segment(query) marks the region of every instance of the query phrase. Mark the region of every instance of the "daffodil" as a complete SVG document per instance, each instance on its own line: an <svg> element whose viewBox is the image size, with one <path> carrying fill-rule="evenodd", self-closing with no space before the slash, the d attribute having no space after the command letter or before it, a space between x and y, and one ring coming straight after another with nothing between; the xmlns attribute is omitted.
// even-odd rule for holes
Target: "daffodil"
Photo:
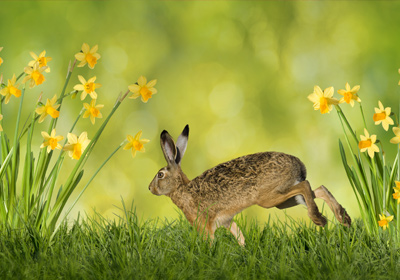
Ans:
<svg viewBox="0 0 400 280"><path fill-rule="evenodd" d="M39 107L34 111L38 114L41 115L38 122L41 123L45 119L47 115L49 115L53 118L55 118L59 117L59 111L57 111L57 110L60 105L61 104L55 104L57 101L57 97L55 94L54 97L50 100L51 99L47 99L46 104Z"/></svg>
<svg viewBox="0 0 400 280"><path fill-rule="evenodd" d="M389 226L389 222L391 222L392 221L394 217L392 216L387 216L383 214L379 214L380 220L381 221L378 221L379 226L383 228L383 230L386 230Z"/></svg>
<svg viewBox="0 0 400 280"><path fill-rule="evenodd" d="M135 99L140 96L141 96L141 100L145 103L152 97L152 95L157 93L157 91L154 87L157 81L156 79L151 81L147 83L147 79L143 76L140 76L137 82L137 83L128 86L129 90L134 94L128 98Z"/></svg>
<svg viewBox="0 0 400 280"><path fill-rule="evenodd" d="M98 83L95 83L96 77L97 76L95 76L91 78L87 81L80 75L78 75L78 78L81 83L74 86L74 89L78 91L82 91L81 96L81 100L84 100L86 97L88 93L92 99L97 99L97 94L95 91L96 89L101 87L102 85Z"/></svg>
<svg viewBox="0 0 400 280"><path fill-rule="evenodd" d="M13 95L18 98L19 97L21 96L21 90L18 89L19 85L20 84L16 84L16 77L14 73L13 76L11 80L9 78L7 86L0 90L0 94L4 96L5 96L5 103L6 105L9 101L12 95Z"/></svg>
<svg viewBox="0 0 400 280"><path fill-rule="evenodd" d="M398 127L394 127L392 128L395 135L395 137L391 138L390 143L395 144L399 144L400 142L400 128Z"/></svg>
<svg viewBox="0 0 400 280"><path fill-rule="evenodd" d="M97 53L98 47L98 45L96 45L90 49L89 45L85 43L84 43L81 48L81 52L75 54L75 58L81 62L76 66L81 67L82 67L88 64L89 68L93 69L99 58L100 60L101 56Z"/></svg>
<svg viewBox="0 0 400 280"><path fill-rule="evenodd" d="M51 152L49 151L52 150L58 149L61 150L62 148L62 147L58 142L62 140L65 137L61 136L56 136L56 132L54 128L51 133L51 135L44 131L41 132L41 134L44 139L44 141L40 147L41 148L47 147L47 153Z"/></svg>
<svg viewBox="0 0 400 280"><path fill-rule="evenodd" d="M46 57L46 51L44 50L37 56L34 52L30 52L31 57L34 59L28 63L28 67L29 66L33 67L36 62L39 63L39 67L43 67L49 66L46 64L52 60L52 58L50 57ZM46 74L50 72L50 68L48 67L45 70Z"/></svg>
<svg viewBox="0 0 400 280"><path fill-rule="evenodd" d="M323 92L319 86L315 86L314 88L314 92L308 96L308 99L315 104L313 104L314 110L320 110L321 114L329 113L332 109L332 105L335 105L339 103L339 102L336 98L332 98L332 97L334 93L334 88L332 87L326 88Z"/></svg>
<svg viewBox="0 0 400 280"><path fill-rule="evenodd" d="M396 187L392 188L394 189L393 198L396 199L397 199L397 204L400 204L400 183L399 181L395 181Z"/></svg>
<svg viewBox="0 0 400 280"><path fill-rule="evenodd" d="M352 88L350 86L347 82L344 89L342 89L338 90L338 93L343 96L339 101L339 103L343 103L345 102L353 107L354 105L354 101L361 102L361 99L358 97L357 92L359 91L360 87L361 86L357 85Z"/></svg>
<svg viewBox="0 0 400 280"><path fill-rule="evenodd" d="M0 56L0 67L3 62L3 60ZM3 47L0 47L0 51L2 51Z"/></svg>
<svg viewBox="0 0 400 280"><path fill-rule="evenodd" d="M32 88L36 85L38 85L42 84L45 80L44 75L41 73L44 71L49 67L47 66L40 67L38 62L35 62L32 67L30 66L24 68L24 71L27 75L24 77L23 82L24 83L30 80L30 86L28 87Z"/></svg>
<svg viewBox="0 0 400 280"><path fill-rule="evenodd" d="M151 140L145 139L140 139L141 135L142 135L142 131L139 131L134 137L130 135L127 135L127 137L128 143L125 145L124 150L127 150L132 149L132 156L135 157L137 151L144 152L145 152L144 144L148 143Z"/></svg>
<svg viewBox="0 0 400 280"><path fill-rule="evenodd" d="M87 118L90 117L90 119L93 125L95 124L95 118L102 118L102 115L100 111L104 106L105 105L101 104L96 105L96 99L92 99L91 103L90 104L86 103L83 104L86 110L83 116L83 118Z"/></svg>
<svg viewBox="0 0 400 280"><path fill-rule="evenodd" d="M0 122L3 118L3 116L1 113L0 116ZM4 130L3 129L1 125L0 126L0 132Z"/></svg>
<svg viewBox="0 0 400 280"><path fill-rule="evenodd" d="M392 119L390 117L391 112L391 108L390 107L384 108L380 100L378 104L379 106L379 108L375 108L375 113L373 116L373 120L375 121L375 125L378 125L382 123L383 128L387 131L389 127L389 125L393 125L394 123Z"/></svg>
<svg viewBox="0 0 400 280"><path fill-rule="evenodd" d="M79 138L74 134L69 132L67 136L68 142L64 147L63 150L69 152L69 156L73 159L75 159L79 160L83 152L86 148L90 142L90 141L87 136L87 132L82 132L79 137Z"/></svg>
<svg viewBox="0 0 400 280"><path fill-rule="evenodd" d="M374 153L377 152L379 152L379 149L377 145L375 144L376 140L376 135L371 135L371 137L366 129L364 129L364 131L365 135L360 135L360 140L358 146L360 150L360 152L363 152L368 151L368 155L372 158L374 157Z"/></svg>

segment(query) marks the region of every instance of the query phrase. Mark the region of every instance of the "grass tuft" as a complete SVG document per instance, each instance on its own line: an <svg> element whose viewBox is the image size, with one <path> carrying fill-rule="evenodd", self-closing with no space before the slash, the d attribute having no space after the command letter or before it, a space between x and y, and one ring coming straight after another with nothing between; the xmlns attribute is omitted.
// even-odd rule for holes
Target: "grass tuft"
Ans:
<svg viewBox="0 0 400 280"><path fill-rule="evenodd" d="M387 233L383 232L377 239L367 234L361 220L356 220L350 229L335 224L330 227L321 228L288 218L284 221L271 221L261 226L240 216L236 221L243 230L247 245L242 248L226 229L221 228L216 231L214 243L202 238L183 217L173 221L148 220L144 222L137 217L135 210L128 210L123 204L124 216L111 220L106 219L99 214L84 218L78 218L70 227L65 221L49 243L34 227L19 230L3 227L0 231L0 274L3 279L54 279L58 278L77 279L367 279L371 278L394 279L400 272L400 258L399 249Z"/></svg>

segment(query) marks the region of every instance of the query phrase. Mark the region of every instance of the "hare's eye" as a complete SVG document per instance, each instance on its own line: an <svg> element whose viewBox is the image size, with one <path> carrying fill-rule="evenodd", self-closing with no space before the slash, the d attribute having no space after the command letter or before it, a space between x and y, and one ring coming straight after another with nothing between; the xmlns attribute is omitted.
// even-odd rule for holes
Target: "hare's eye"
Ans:
<svg viewBox="0 0 400 280"><path fill-rule="evenodd" d="M158 176L158 178L162 179L164 177L164 173L163 172L159 172L157 176Z"/></svg>

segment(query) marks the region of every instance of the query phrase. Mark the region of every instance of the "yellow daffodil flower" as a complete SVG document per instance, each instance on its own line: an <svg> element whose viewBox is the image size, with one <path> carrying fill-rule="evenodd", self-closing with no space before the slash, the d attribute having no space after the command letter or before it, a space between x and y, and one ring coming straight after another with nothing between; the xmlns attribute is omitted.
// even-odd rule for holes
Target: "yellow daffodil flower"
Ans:
<svg viewBox="0 0 400 280"><path fill-rule="evenodd" d="M37 56L34 52L30 52L31 57L34 59L28 63L28 66L33 67L35 63L39 63L39 68L44 67L48 66L45 70L46 74L50 72L50 69L47 64L48 62L52 60L52 58L50 57L46 57L46 51L44 50Z"/></svg>
<svg viewBox="0 0 400 280"><path fill-rule="evenodd" d="M332 109L332 105L336 105L340 102L336 98L332 98L332 97L334 93L334 88L332 87L326 88L323 92L319 86L315 86L314 88L314 92L308 96L308 99L315 104L313 104L314 110L320 110L321 114L329 113Z"/></svg>
<svg viewBox="0 0 400 280"><path fill-rule="evenodd" d="M136 84L131 84L133 85L128 86L129 90L134 94L128 98L135 99L140 96L141 96L141 100L145 103L152 97L152 95L157 93L157 91L154 87L157 81L156 79L151 81L147 83L147 79L143 76L140 76Z"/></svg>
<svg viewBox="0 0 400 280"><path fill-rule="evenodd" d="M83 116L83 118L87 118L90 117L90 119L93 125L95 124L95 118L102 118L102 115L100 111L104 106L105 105L101 104L96 105L96 99L92 99L91 103L90 104L86 103L83 104L86 110Z"/></svg>
<svg viewBox="0 0 400 280"><path fill-rule="evenodd" d="M55 118L59 117L59 111L57 111L57 110L60 105L61 104L55 104L57 101L57 97L55 94L54 97L50 100L51 99L47 99L46 104L39 107L34 111L38 114L41 115L38 122L41 123L45 119L47 115L49 115L53 118Z"/></svg>
<svg viewBox="0 0 400 280"><path fill-rule="evenodd" d="M124 150L127 150L132 149L132 156L135 157L137 151L144 152L145 152L144 144L148 143L151 140L145 139L140 139L141 135L142 135L142 131L139 131L134 137L130 135L127 135L127 137L128 143L125 145Z"/></svg>
<svg viewBox="0 0 400 280"><path fill-rule="evenodd" d="M1 113L0 116L0 122L3 118L3 116ZM0 126L0 132L4 130L3 129L1 125Z"/></svg>
<svg viewBox="0 0 400 280"><path fill-rule="evenodd" d="M97 53L98 47L98 45L96 45L90 49L89 45L85 43L84 43L81 48L81 52L75 54L75 58L81 62L76 66L81 67L82 67L88 64L89 68L93 69L99 58L100 60L101 56Z"/></svg>
<svg viewBox="0 0 400 280"><path fill-rule="evenodd" d="M379 226L383 228L383 230L386 230L389 226L389 222L393 220L394 216L387 216L383 214L379 214L380 220L381 221L378 221Z"/></svg>
<svg viewBox="0 0 400 280"><path fill-rule="evenodd" d="M390 107L384 108L380 100L378 104L379 106L379 108L375 108L375 114L373 115L373 119L375 123L375 125L378 125L382 123L383 128L387 131L388 131L389 127L389 125L393 125L394 123L392 119L390 117L391 112L391 108Z"/></svg>
<svg viewBox="0 0 400 280"><path fill-rule="evenodd" d="M354 101L361 102L361 99L358 97L357 92L359 91L360 87L361 86L357 85L352 88L350 86L347 82L344 89L342 89L338 90L338 93L343 96L339 101L339 103L343 103L345 102L353 107L354 105Z"/></svg>
<svg viewBox="0 0 400 280"><path fill-rule="evenodd" d="M52 150L58 149L61 150L62 148L62 147L58 142L62 140L65 137L61 136L56 136L56 132L54 128L51 133L51 135L44 131L41 132L41 134L44 139L44 141L40 147L41 148L47 147L47 153L51 152L49 151Z"/></svg>
<svg viewBox="0 0 400 280"><path fill-rule="evenodd" d="M9 78L7 86L0 90L0 94L4 96L5 96L5 103L6 105L9 101L12 95L13 95L18 98L19 97L21 96L21 90L18 89L19 85L20 84L15 84L16 82L16 77L14 73L13 76L11 80Z"/></svg>
<svg viewBox="0 0 400 280"><path fill-rule="evenodd" d="M74 86L74 89L78 91L82 91L81 96L81 100L84 100L86 97L88 93L92 99L97 99L97 94L95 91L95 89L100 88L102 85L98 83L94 83L96 79L96 76L95 76L91 78L87 81L80 75L78 75L78 78L81 83Z"/></svg>
<svg viewBox="0 0 400 280"><path fill-rule="evenodd" d="M395 137L391 138L390 143L395 144L399 144L400 142L400 128L398 127L394 127L392 128L395 135Z"/></svg>
<svg viewBox="0 0 400 280"><path fill-rule="evenodd" d="M0 67L2 65L3 61L3 60L0 56ZM3 47L0 47L0 51L2 51Z"/></svg>
<svg viewBox="0 0 400 280"><path fill-rule="evenodd" d="M379 149L377 145L375 144L376 140L376 135L371 135L371 137L366 129L364 129L364 131L365 135L360 135L360 140L358 146L360 150L360 152L363 152L368 151L368 155L372 158L374 157L374 153L377 152L379 152Z"/></svg>
<svg viewBox="0 0 400 280"><path fill-rule="evenodd" d="M68 133L67 138L68 139L68 143L64 146L63 150L69 152L69 156L73 159L79 160L83 152L86 148L90 142L90 141L87 136L87 132L82 132L79 137L79 139L75 134L71 133Z"/></svg>
<svg viewBox="0 0 400 280"><path fill-rule="evenodd" d="M393 196L394 199L397 199L397 204L400 204L400 183L399 181L395 181L396 187L393 187L394 191Z"/></svg>
<svg viewBox="0 0 400 280"><path fill-rule="evenodd" d="M29 66L24 68L24 71L27 75L24 77L23 82L24 83L30 80L30 84L29 87L32 88L36 85L38 85L42 84L45 80L44 75L41 73L44 71L49 67L47 66L39 67L39 63L37 62L33 64L33 67Z"/></svg>

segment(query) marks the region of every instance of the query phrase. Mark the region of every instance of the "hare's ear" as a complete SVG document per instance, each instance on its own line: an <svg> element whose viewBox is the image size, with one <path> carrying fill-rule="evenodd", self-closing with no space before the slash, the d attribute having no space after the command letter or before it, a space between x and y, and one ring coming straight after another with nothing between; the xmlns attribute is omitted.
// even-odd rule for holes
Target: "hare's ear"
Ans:
<svg viewBox="0 0 400 280"><path fill-rule="evenodd" d="M172 138L166 130L165 130L161 133L160 137L160 141L162 150L165 158L168 164L168 165L173 164L175 164L175 160L177 153L176 147L174 142Z"/></svg>
<svg viewBox="0 0 400 280"><path fill-rule="evenodd" d="M186 125L181 134L178 138L176 143L177 153L175 160L176 164L180 164L180 162L185 153L187 146L189 131L189 127L190 126Z"/></svg>

